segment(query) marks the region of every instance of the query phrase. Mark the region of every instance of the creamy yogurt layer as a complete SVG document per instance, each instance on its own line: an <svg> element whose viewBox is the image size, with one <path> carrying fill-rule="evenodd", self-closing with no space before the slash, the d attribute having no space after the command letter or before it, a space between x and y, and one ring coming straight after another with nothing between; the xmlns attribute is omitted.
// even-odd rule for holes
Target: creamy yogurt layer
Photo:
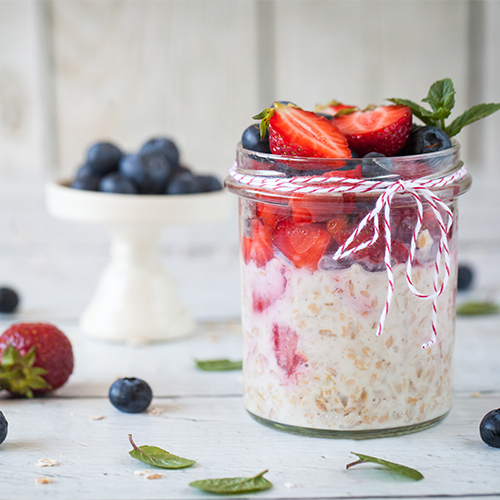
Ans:
<svg viewBox="0 0 500 500"><path fill-rule="evenodd" d="M438 341L428 349L421 348L431 335L431 301L416 298L409 289L405 278L406 266L402 264L394 265L395 292L382 336L375 335L380 315L386 299L388 282L386 272L369 272L356 263L345 269L311 271L294 267L274 256L265 266L257 267L253 261L242 265L243 301L245 407L253 414L278 423L315 429L352 430L386 429L422 423L444 415L452 408L452 363L455 309L455 274L438 301ZM434 264L415 267L413 281L417 289L428 293L432 287Z"/></svg>

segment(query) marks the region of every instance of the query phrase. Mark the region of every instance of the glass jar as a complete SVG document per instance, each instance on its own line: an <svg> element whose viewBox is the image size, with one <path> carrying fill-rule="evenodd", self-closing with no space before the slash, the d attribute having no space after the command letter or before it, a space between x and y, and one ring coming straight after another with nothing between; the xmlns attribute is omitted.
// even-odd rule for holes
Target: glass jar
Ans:
<svg viewBox="0 0 500 500"><path fill-rule="evenodd" d="M239 198L242 287L242 321L244 344L244 403L249 414L261 423L298 434L346 438L367 438L405 434L435 425L449 413L452 403L452 368L457 268L457 197L469 188L471 179L459 157L459 144L441 152L404 157L342 160L288 157L252 152L238 146L236 163L225 183Z"/></svg>

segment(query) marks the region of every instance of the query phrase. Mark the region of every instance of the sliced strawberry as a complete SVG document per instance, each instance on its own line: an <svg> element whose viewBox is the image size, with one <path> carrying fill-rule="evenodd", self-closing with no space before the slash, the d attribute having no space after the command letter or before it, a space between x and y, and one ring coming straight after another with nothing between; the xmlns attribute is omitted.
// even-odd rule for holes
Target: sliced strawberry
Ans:
<svg viewBox="0 0 500 500"><path fill-rule="evenodd" d="M261 219L257 218L251 220L250 226L251 230L251 237L249 238L243 235L243 242L242 246L244 259L247 264L251 261L254 261L258 267L263 267L272 258L274 253L271 239L272 229L265 225Z"/></svg>
<svg viewBox="0 0 500 500"><path fill-rule="evenodd" d="M284 274L284 270L283 265L279 264L275 266L269 266L264 272L258 273L254 273L248 282L252 291L252 305L254 312L258 313L262 312L276 302L279 298L283 296L287 286L287 280Z"/></svg>
<svg viewBox="0 0 500 500"><path fill-rule="evenodd" d="M270 203L257 203L256 208L256 215L261 218L264 223L268 226L274 228L277 223L281 220L285 219L289 216L291 211L289 207L285 206L269 204Z"/></svg>
<svg viewBox="0 0 500 500"><path fill-rule="evenodd" d="M325 230L323 225L317 224L295 224L290 218L279 223L273 232L272 239L277 248L298 268L306 268L310 270L317 270L318 263L321 258L332 241L330 234Z"/></svg>
<svg viewBox="0 0 500 500"><path fill-rule="evenodd" d="M356 111L359 109L357 106L347 105L335 100L331 100L327 105L316 105L314 111L317 113L325 114L334 117L340 112L342 111L341 115L342 114Z"/></svg>
<svg viewBox="0 0 500 500"><path fill-rule="evenodd" d="M262 118L261 133L269 125L269 137L270 147L273 154L294 157L329 158L351 158L351 152L345 138L329 120L312 112L303 110L292 105L283 105L276 102L273 107L256 116ZM293 166L298 169L321 168L321 165L302 167L298 165ZM339 168L344 165L340 162ZM324 166L330 169L331 165Z"/></svg>
<svg viewBox="0 0 500 500"><path fill-rule="evenodd" d="M405 144L411 131L412 125L412 113L407 106L383 106L336 117L331 121L346 137L350 147L357 152L360 157L370 152L377 152L389 156L396 154Z"/></svg>
<svg viewBox="0 0 500 500"><path fill-rule="evenodd" d="M303 360L301 356L296 353L298 342L298 334L287 326L274 324L272 328L272 332L275 354L278 366L285 371L288 376L292 374Z"/></svg>
<svg viewBox="0 0 500 500"><path fill-rule="evenodd" d="M362 165L356 165L355 169L345 170L334 170L323 173L322 176L327 177L336 177L343 178L362 179Z"/></svg>

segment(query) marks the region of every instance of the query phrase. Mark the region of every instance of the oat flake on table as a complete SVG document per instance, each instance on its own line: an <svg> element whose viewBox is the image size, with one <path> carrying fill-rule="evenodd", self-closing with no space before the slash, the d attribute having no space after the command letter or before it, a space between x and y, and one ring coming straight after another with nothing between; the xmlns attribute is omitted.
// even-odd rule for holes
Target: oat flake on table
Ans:
<svg viewBox="0 0 500 500"><path fill-rule="evenodd" d="M52 478L51 478L43 476L35 478L35 482L37 484L49 484L53 482Z"/></svg>
<svg viewBox="0 0 500 500"><path fill-rule="evenodd" d="M163 474L156 473L154 474L150 474L145 476L145 479L150 480L157 479L161 479L163 476Z"/></svg>
<svg viewBox="0 0 500 500"><path fill-rule="evenodd" d="M35 466L40 467L50 467L55 466L59 464L59 462L55 460L47 458L42 458L35 463Z"/></svg>
<svg viewBox="0 0 500 500"><path fill-rule="evenodd" d="M91 415L89 418L89 420L95 421L104 419L105 417L101 415Z"/></svg>

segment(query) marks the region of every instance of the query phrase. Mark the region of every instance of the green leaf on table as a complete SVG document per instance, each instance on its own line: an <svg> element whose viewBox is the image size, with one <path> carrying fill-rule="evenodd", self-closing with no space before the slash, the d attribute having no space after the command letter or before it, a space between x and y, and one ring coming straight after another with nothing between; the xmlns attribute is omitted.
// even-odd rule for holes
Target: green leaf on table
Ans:
<svg viewBox="0 0 500 500"><path fill-rule="evenodd" d="M437 121L434 117L432 112L428 110L416 103L410 100L398 98L390 98L389 101L395 104L409 107L413 115L418 118L427 125L431 126L436 125Z"/></svg>
<svg viewBox="0 0 500 500"><path fill-rule="evenodd" d="M226 359L214 359L210 360L195 360L197 368L204 371L218 371L241 370L242 368L242 361L233 361Z"/></svg>
<svg viewBox="0 0 500 500"><path fill-rule="evenodd" d="M444 130L450 138L456 135L466 126L476 121L486 117L500 110L500 103L489 103L487 104L481 104L473 106L450 123Z"/></svg>
<svg viewBox="0 0 500 500"><path fill-rule="evenodd" d="M132 439L132 435L129 433L129 440L134 449L128 453L134 458L144 463L157 467L167 469L179 469L189 467L196 463L195 461L180 457L172 454L156 446L148 446L146 445L138 447Z"/></svg>
<svg viewBox="0 0 500 500"><path fill-rule="evenodd" d="M500 309L498 305L492 302L469 302L461 305L457 308L457 315L471 316L480 315L486 315L499 313Z"/></svg>
<svg viewBox="0 0 500 500"><path fill-rule="evenodd" d="M418 471L409 467L374 457L351 452L352 454L357 456L359 460L346 465L346 469L358 464L365 463L374 463L388 468L403 475L415 480L420 480L425 477Z"/></svg>
<svg viewBox="0 0 500 500"><path fill-rule="evenodd" d="M192 486L198 488L204 491L219 494L224 494L247 493L268 490L274 485L262 476L269 471L266 470L250 478L240 477L224 478L200 480L189 483Z"/></svg>

